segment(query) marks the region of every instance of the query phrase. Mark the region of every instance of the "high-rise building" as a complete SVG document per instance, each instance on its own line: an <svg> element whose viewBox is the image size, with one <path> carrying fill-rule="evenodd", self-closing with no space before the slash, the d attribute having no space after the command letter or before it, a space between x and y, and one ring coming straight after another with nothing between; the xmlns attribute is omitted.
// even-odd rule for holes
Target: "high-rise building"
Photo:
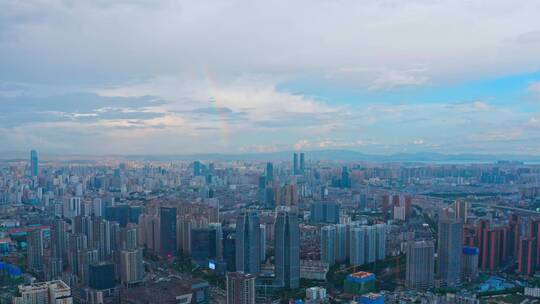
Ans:
<svg viewBox="0 0 540 304"><path fill-rule="evenodd" d="M69 251L68 257L69 265L71 269L73 274L78 275L78 271L80 262L80 252L83 250L88 248L87 238L86 235L80 233L76 233L69 236L68 247L68 253Z"/></svg>
<svg viewBox="0 0 540 304"><path fill-rule="evenodd" d="M176 216L177 212L177 208L164 207L160 207L160 245L161 243L160 254L164 257L171 257L176 256L177 236L177 230L176 226L177 220Z"/></svg>
<svg viewBox="0 0 540 304"><path fill-rule="evenodd" d="M455 203L455 211L457 219L458 219L464 224L468 223L467 222L468 210L468 202L463 200L457 200Z"/></svg>
<svg viewBox="0 0 540 304"><path fill-rule="evenodd" d="M443 219L439 221L438 238L438 263L437 274L442 286L454 286L460 282L461 276L461 265L462 245L463 225L459 220L447 218L449 219Z"/></svg>
<svg viewBox="0 0 540 304"><path fill-rule="evenodd" d="M34 229L27 234L27 260L28 268L34 271L39 271L43 270L43 233L41 229Z"/></svg>
<svg viewBox="0 0 540 304"><path fill-rule="evenodd" d="M261 259L261 263L264 263L266 259L266 225L262 224L260 224L260 247Z"/></svg>
<svg viewBox="0 0 540 304"><path fill-rule="evenodd" d="M232 272L236 271L236 238L235 231L227 229L228 230L224 230L223 245L223 258L226 264L227 271L231 271Z"/></svg>
<svg viewBox="0 0 540 304"><path fill-rule="evenodd" d="M377 259L377 247L378 239L377 230L375 226L364 226L364 227L366 234L366 244L365 249L366 263L372 263L376 261Z"/></svg>
<svg viewBox="0 0 540 304"><path fill-rule="evenodd" d="M122 284L129 286L130 285L138 283L142 281L144 277L144 271L142 251L139 248L134 250L124 250L120 251L120 276Z"/></svg>
<svg viewBox="0 0 540 304"><path fill-rule="evenodd" d="M531 237L521 237L520 248L518 262L518 272L522 274L531 276L535 273L537 266L536 254L537 250L537 242L535 238Z"/></svg>
<svg viewBox="0 0 540 304"><path fill-rule="evenodd" d="M379 260L384 260L386 256L386 231L387 227L386 224L378 224L374 225L376 232L376 259Z"/></svg>
<svg viewBox="0 0 540 304"><path fill-rule="evenodd" d="M364 227L350 227L349 236L349 247L350 253L349 251L350 263L352 265L364 265L366 262L366 233Z"/></svg>
<svg viewBox="0 0 540 304"><path fill-rule="evenodd" d="M340 207L337 203L333 202L315 202L311 204L311 221L315 223L330 223L335 224L339 223L340 213Z"/></svg>
<svg viewBox="0 0 540 304"><path fill-rule="evenodd" d="M301 174L304 174L305 170L305 164L304 153L300 153L300 161L299 170Z"/></svg>
<svg viewBox="0 0 540 304"><path fill-rule="evenodd" d="M61 259L63 264L67 264L68 260L68 224L62 219L55 219L53 222L51 232L51 240L52 256L55 258Z"/></svg>
<svg viewBox="0 0 540 304"><path fill-rule="evenodd" d="M236 224L236 270L255 275L259 274L260 268L260 226L258 214L254 211L244 211L238 216Z"/></svg>
<svg viewBox="0 0 540 304"><path fill-rule="evenodd" d="M348 255L347 250L347 242L348 244L347 236L347 225L345 224L337 224L336 227L336 239L335 241L336 249L335 251L336 261L340 263L344 263L346 260Z"/></svg>
<svg viewBox="0 0 540 304"><path fill-rule="evenodd" d="M478 276L478 265L479 251L477 247L473 247L466 246L463 247L462 260L462 279L467 282L474 281Z"/></svg>
<svg viewBox="0 0 540 304"><path fill-rule="evenodd" d="M107 259L111 256L112 250L111 243L111 222L108 221L102 218L93 218L93 240L88 240L88 244L90 244L98 250L99 258L99 262Z"/></svg>
<svg viewBox="0 0 540 304"><path fill-rule="evenodd" d="M200 161L195 161L193 164L194 176L200 176L201 174L201 165Z"/></svg>
<svg viewBox="0 0 540 304"><path fill-rule="evenodd" d="M111 262L102 262L89 265L89 286L94 289L99 290L110 289L115 286L115 264Z"/></svg>
<svg viewBox="0 0 540 304"><path fill-rule="evenodd" d="M298 155L297 153L296 153L294 153L293 156L293 174L296 175L299 173Z"/></svg>
<svg viewBox="0 0 540 304"><path fill-rule="evenodd" d="M335 247L336 235L336 227L332 225L321 227L320 245L321 261L329 264L330 266L335 264L336 259L335 257L336 245Z"/></svg>
<svg viewBox="0 0 540 304"><path fill-rule="evenodd" d="M431 241L418 241L414 242L411 242L406 245L406 278L405 283L408 288L420 290L425 290L433 287L434 281L434 243Z"/></svg>
<svg viewBox="0 0 540 304"><path fill-rule="evenodd" d="M269 161L266 165L266 181L268 182L272 182L273 180L274 173L273 170L273 164L270 162Z"/></svg>
<svg viewBox="0 0 540 304"><path fill-rule="evenodd" d="M275 228L275 270L277 283L286 288L295 289L299 287L300 275L300 236L298 218L296 213L285 211L279 211L276 219Z"/></svg>
<svg viewBox="0 0 540 304"><path fill-rule="evenodd" d="M227 304L255 304L256 295L255 284L255 276L250 274L246 274L241 272L228 272L226 278Z"/></svg>
<svg viewBox="0 0 540 304"><path fill-rule="evenodd" d="M73 300L71 294L71 289L67 284L60 280L53 281L41 282L28 285L18 285L18 296L13 298L13 303L22 304L72 304Z"/></svg>
<svg viewBox="0 0 540 304"><path fill-rule="evenodd" d="M137 226L135 225L128 225L128 227L120 229L120 244L118 249L126 250L137 249L138 247L138 235Z"/></svg>
<svg viewBox="0 0 540 304"><path fill-rule="evenodd" d="M38 176L39 171L38 154L36 150L31 150L30 155L30 171L32 176Z"/></svg>

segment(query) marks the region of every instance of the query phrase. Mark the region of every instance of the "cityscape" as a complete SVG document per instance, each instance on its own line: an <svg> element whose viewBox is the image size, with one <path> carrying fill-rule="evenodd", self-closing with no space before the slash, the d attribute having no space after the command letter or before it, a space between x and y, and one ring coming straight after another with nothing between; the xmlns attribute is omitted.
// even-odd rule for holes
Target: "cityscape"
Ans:
<svg viewBox="0 0 540 304"><path fill-rule="evenodd" d="M540 304L540 0L117 0L0 0L0 304L533 304Z"/></svg>
<svg viewBox="0 0 540 304"><path fill-rule="evenodd" d="M118 159L89 161L41 160L38 150L31 150L28 159L4 160L0 165L1 298L6 303L394 303L521 303L540 298L540 279L535 275L540 267L540 248L537 244L540 234L540 165L513 161L500 161L482 164L378 163L312 159L309 152L290 152L290 160L272 161L129 161Z"/></svg>

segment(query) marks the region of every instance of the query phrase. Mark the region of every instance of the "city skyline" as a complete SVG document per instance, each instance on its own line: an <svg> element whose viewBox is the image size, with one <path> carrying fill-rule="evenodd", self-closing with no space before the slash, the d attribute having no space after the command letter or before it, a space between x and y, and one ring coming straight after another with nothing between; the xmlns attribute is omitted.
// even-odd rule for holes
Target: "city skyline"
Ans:
<svg viewBox="0 0 540 304"><path fill-rule="evenodd" d="M372 154L414 153L418 152L540 155L540 60L537 55L540 50L540 4L534 1L490 1L489 5L476 1L397 1L309 1L289 2L199 1L195 2L155 1L85 3L50 1L0 2L0 144L0 153L37 149L45 153L68 154L149 154L244 153L301 150L345 149Z"/></svg>

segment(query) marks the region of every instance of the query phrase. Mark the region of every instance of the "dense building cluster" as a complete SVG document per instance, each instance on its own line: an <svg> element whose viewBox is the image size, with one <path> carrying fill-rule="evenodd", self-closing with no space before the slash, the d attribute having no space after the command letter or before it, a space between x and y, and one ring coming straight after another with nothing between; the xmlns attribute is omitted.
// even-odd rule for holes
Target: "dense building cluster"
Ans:
<svg viewBox="0 0 540 304"><path fill-rule="evenodd" d="M540 268L540 213L535 210L540 207L540 166L502 161L494 164L382 164L310 159L305 153L293 153L292 160L228 161L223 160L153 161L121 159L100 160L39 159L37 151L31 151L29 160L7 160L0 162L0 277L5 286L1 295L4 300L15 303L225 303L233 304L268 303L302 299L307 303L339 302L344 303L414 303L475 303L494 294L514 293L526 287L532 296L536 287L535 275Z"/></svg>

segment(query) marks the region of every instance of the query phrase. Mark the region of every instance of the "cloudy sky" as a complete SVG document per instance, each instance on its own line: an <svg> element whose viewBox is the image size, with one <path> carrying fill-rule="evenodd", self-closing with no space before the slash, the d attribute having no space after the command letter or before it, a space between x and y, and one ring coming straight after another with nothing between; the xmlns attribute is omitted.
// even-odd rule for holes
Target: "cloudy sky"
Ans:
<svg viewBox="0 0 540 304"><path fill-rule="evenodd" d="M28 150L32 148L51 153L116 154L226 152L230 153L285 150L344 149L381 154L424 151L448 153L501 153L540 154L540 0L479 0L353 0L237 1L233 0L159 1L0 0L0 152Z"/></svg>

